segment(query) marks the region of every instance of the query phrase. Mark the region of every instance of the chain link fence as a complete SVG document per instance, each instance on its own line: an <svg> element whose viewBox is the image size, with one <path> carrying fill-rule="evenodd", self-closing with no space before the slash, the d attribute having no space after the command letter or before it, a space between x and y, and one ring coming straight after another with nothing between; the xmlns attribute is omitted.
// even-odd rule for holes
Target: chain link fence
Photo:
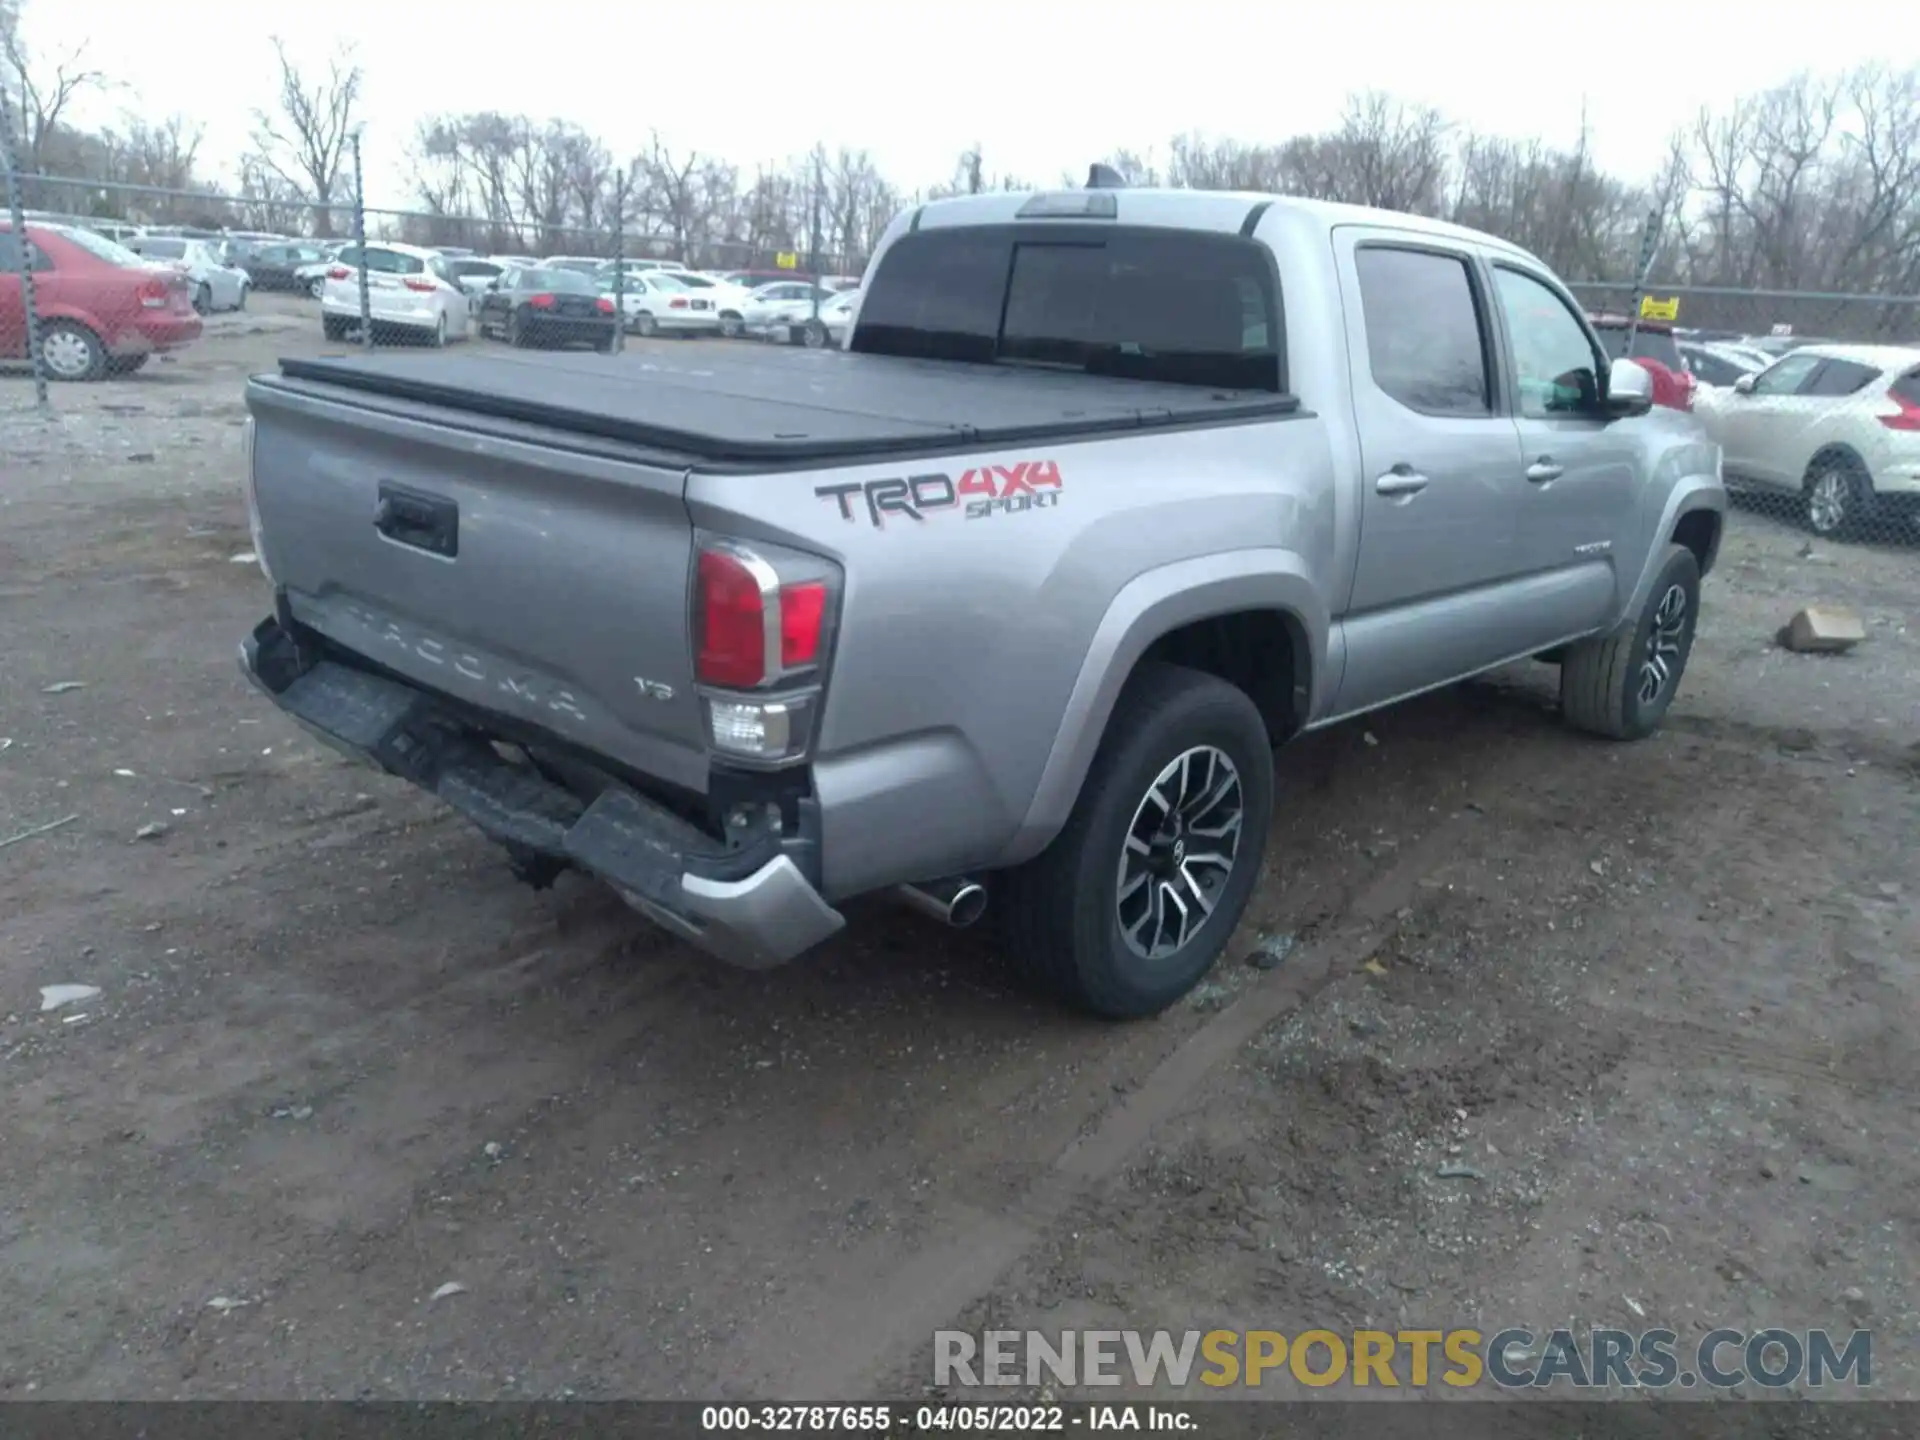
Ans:
<svg viewBox="0 0 1920 1440"><path fill-rule="evenodd" d="M357 146L343 174L350 198L327 205L20 173L7 152L9 216L0 220L0 360L25 360L38 405L56 404L60 383L131 378L157 357L188 353L223 316L246 312L254 296L276 292L307 314L325 344L430 348L463 341L545 350L621 351L633 337L769 338L829 346L844 335L847 300L865 257L711 240L682 244L656 218L615 203L606 225L504 226L481 218L362 206ZM1910 545L1920 538L1920 297L1665 284L1650 281L1572 281L1608 347L1655 367L1661 403L1688 410L1723 448L1727 477L1741 507L1838 542Z"/></svg>

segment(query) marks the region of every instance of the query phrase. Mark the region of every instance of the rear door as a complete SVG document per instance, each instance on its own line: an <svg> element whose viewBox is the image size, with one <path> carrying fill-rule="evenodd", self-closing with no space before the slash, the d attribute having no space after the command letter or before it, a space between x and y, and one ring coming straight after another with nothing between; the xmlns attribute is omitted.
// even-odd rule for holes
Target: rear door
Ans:
<svg viewBox="0 0 1920 1440"><path fill-rule="evenodd" d="M27 355L26 316L22 283L19 274L19 247L17 239L10 230L0 231L0 357L19 359Z"/></svg>
<svg viewBox="0 0 1920 1440"><path fill-rule="evenodd" d="M1361 534L1346 631L1348 660L1337 707L1342 711L1360 710L1433 685L1483 665L1483 644L1499 642L1458 616L1497 590L1514 572L1515 513L1525 488L1515 426L1495 388L1493 329L1482 273L1467 249L1363 227L1341 227L1334 232L1348 335L1349 383L1362 454Z"/></svg>

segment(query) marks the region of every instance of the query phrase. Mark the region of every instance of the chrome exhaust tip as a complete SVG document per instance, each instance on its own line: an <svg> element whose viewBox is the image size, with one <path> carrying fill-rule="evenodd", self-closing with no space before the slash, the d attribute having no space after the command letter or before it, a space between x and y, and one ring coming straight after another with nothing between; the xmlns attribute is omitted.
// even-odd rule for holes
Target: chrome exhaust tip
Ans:
<svg viewBox="0 0 1920 1440"><path fill-rule="evenodd" d="M987 907L987 893L985 887L975 881L961 876L919 885L900 885L896 892L913 907L953 928L965 928L979 920Z"/></svg>

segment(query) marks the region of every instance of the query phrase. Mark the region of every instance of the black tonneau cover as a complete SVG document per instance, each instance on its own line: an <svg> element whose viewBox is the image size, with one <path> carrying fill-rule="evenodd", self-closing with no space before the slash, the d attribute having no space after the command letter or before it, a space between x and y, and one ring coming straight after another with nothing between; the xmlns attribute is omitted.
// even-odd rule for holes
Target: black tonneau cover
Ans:
<svg viewBox="0 0 1920 1440"><path fill-rule="evenodd" d="M1296 397L1263 392L1227 391L1030 368L1001 367L741 345L734 354L702 348L683 359L631 352L615 357L580 354L376 354L281 360L284 377L679 452L697 461L779 464L892 454L1199 423L1240 421L1295 413Z"/></svg>

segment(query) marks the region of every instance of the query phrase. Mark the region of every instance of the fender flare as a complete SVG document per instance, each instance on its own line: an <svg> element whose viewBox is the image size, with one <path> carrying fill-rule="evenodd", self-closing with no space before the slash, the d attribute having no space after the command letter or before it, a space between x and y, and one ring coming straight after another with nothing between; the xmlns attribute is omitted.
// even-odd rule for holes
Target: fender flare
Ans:
<svg viewBox="0 0 1920 1440"><path fill-rule="evenodd" d="M1665 549L1683 516L1695 512L1708 512L1720 517L1713 545L1702 568L1703 575L1712 569L1725 534L1725 515L1728 508L1728 496L1720 477L1710 474L1695 474L1677 481L1666 500L1640 573L1619 622L1624 624L1639 616L1647 601L1664 557Z"/></svg>
<svg viewBox="0 0 1920 1440"><path fill-rule="evenodd" d="M1148 648L1165 634L1196 621L1248 609L1287 612L1303 628L1309 650L1307 719L1315 714L1333 679L1326 672L1329 619L1326 604L1303 558L1290 550L1272 548L1232 551L1174 562L1140 573L1117 592L1094 632L1026 815L1002 855L1000 864L1014 864L1038 854L1067 823L1123 686Z"/></svg>

